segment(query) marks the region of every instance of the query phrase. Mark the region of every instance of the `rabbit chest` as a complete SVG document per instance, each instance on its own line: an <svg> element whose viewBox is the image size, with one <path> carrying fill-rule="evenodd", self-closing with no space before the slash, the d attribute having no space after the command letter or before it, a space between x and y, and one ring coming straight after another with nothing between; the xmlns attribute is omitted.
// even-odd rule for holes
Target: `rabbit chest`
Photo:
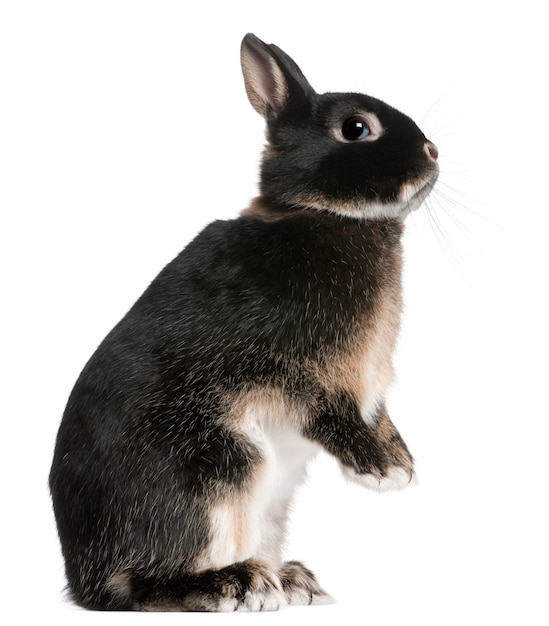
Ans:
<svg viewBox="0 0 549 626"><path fill-rule="evenodd" d="M401 306L399 253L390 255L390 272L374 279L371 275L371 250L365 248L363 264L356 260L354 269L363 270L363 276L341 278L327 273L314 284L311 277L300 301L300 327L294 319L288 324L283 315L278 321L279 334L272 336L271 345L285 341L287 346L309 337L308 349L288 350L285 354L263 355L263 360L273 359L268 368L259 364L262 359L257 351L257 368L263 375L229 398L228 425L258 451L260 460L244 487L219 501L211 510L212 542L208 549L207 562L220 566L254 556L276 563L284 533L283 522L296 487L304 480L307 465L320 448L302 434L323 403L340 396L351 398L359 407L365 422L374 423L377 407L393 377L392 356L398 332ZM283 310L292 310L289 303ZM356 302L363 297L367 303Z"/></svg>

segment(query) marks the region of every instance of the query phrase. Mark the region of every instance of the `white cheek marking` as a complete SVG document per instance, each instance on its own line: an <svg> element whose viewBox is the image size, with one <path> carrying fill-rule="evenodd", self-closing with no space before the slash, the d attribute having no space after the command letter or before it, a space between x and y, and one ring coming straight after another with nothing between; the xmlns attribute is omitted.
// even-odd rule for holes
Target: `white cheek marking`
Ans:
<svg viewBox="0 0 549 626"><path fill-rule="evenodd" d="M433 189L438 176L438 164L434 163L427 177L417 181L404 183L401 187L396 201L388 203L370 201L359 198L351 200L335 201L320 194L296 199L304 205L317 210L330 212L359 220L378 219L403 219L411 212L418 209L422 205Z"/></svg>

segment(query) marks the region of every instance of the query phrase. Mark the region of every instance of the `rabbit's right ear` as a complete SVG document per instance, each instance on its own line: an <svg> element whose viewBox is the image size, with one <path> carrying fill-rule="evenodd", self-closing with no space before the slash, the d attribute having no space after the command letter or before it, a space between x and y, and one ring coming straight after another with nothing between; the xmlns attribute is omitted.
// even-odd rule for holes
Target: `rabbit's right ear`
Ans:
<svg viewBox="0 0 549 626"><path fill-rule="evenodd" d="M241 61L247 95L254 109L264 117L271 111L278 115L288 110L301 108L314 91L295 62L277 46L266 44L253 34L247 34L242 41L241 52Z"/></svg>

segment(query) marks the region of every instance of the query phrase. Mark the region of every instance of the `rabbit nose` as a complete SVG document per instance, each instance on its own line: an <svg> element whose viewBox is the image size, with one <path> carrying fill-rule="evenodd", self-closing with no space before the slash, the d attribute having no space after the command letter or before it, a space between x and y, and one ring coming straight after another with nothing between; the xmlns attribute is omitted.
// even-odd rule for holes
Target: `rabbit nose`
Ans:
<svg viewBox="0 0 549 626"><path fill-rule="evenodd" d="M436 161L438 158L439 153L437 147L431 142L426 142L425 146L425 150L431 160Z"/></svg>

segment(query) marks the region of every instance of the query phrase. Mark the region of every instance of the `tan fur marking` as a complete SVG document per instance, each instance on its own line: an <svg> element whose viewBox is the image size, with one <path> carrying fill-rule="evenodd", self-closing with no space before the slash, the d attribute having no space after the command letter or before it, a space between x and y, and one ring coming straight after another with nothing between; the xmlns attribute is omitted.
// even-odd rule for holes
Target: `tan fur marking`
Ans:
<svg viewBox="0 0 549 626"><path fill-rule="evenodd" d="M231 408L227 420L230 427L240 432L254 443L256 436L261 436L257 428L258 424L253 420L247 419L247 412L250 407L254 408L255 412L263 415L265 421L274 426L278 425L283 427L292 426L298 432L306 422L308 408L297 400L292 398L285 392L283 387L265 386L255 386L248 389L230 399ZM287 377L291 378L294 367L293 363L287 362Z"/></svg>
<svg viewBox="0 0 549 626"><path fill-rule="evenodd" d="M108 589L115 594L121 596L130 596L132 591L131 576L129 572L121 571L117 572L111 576L107 584Z"/></svg>
<svg viewBox="0 0 549 626"><path fill-rule="evenodd" d="M210 513L210 525L211 531L210 542L205 552L197 564L197 570L213 568L220 568L235 562L236 552L234 509L233 505L222 502L213 506Z"/></svg>
<svg viewBox="0 0 549 626"><path fill-rule="evenodd" d="M401 299L399 286L393 285L384 292L380 300L375 317L371 326L366 333L362 377L362 386L360 400L363 413L365 418L376 410L376 406L383 397L384 392L393 379L394 371L392 360L392 355L396 345L400 324Z"/></svg>
<svg viewBox="0 0 549 626"><path fill-rule="evenodd" d="M288 219L289 214L287 209L277 209L271 206L261 197L257 197L251 202L249 207L241 211L240 215L246 217L252 217L265 222L277 222L283 219ZM269 150L268 146L265 151Z"/></svg>
<svg viewBox="0 0 549 626"><path fill-rule="evenodd" d="M328 395L334 395L341 391L345 391L353 397L361 407L366 418L374 412L387 387L392 381L394 374L392 355L396 344L400 323L401 298L398 285L389 285L380 297L373 317L359 329L354 340L350 342L348 350L326 354L321 363L313 361L306 366L314 379Z"/></svg>
<svg viewBox="0 0 549 626"><path fill-rule="evenodd" d="M364 326L358 329L353 340L349 341L349 347L338 351L328 350L317 360L286 361L286 375L290 381L293 376L308 376L311 380L311 389L316 386L329 396L334 396L343 391L351 395L367 413L374 410L394 376L392 356L396 343L400 325L401 298L399 284L390 284L378 298L378 303L372 318L365 320ZM289 424L299 431L306 425L313 407L314 396L302 402L289 396L282 387L265 387L251 388L230 400L229 424L245 436L253 435L253 425L241 423L247 407L255 406L274 423Z"/></svg>
<svg viewBox="0 0 549 626"><path fill-rule="evenodd" d="M196 563L196 571L227 566L233 563L257 556L258 548L261 544L261 537L259 533L264 529L264 523L257 519L257 515L253 505L253 499L258 484L262 479L263 464L259 464L249 478L244 489L230 492L221 500L212 506L209 517L211 528L210 542Z"/></svg>

